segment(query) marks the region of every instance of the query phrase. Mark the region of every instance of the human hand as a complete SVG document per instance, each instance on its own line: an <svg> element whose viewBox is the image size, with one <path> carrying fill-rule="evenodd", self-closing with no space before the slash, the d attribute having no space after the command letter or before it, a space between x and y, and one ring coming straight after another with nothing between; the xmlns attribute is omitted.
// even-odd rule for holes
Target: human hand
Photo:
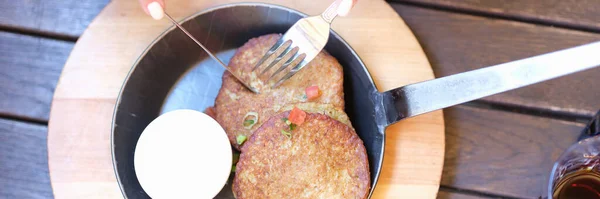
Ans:
<svg viewBox="0 0 600 199"><path fill-rule="evenodd" d="M340 4L338 10L337 9L338 13L337 14L341 16L347 16L352 8L355 6L358 0L343 0Z"/></svg>
<svg viewBox="0 0 600 199"><path fill-rule="evenodd" d="M141 6L146 13L156 20L159 20L163 18L164 14L165 3L164 1L166 0L138 0Z"/></svg>

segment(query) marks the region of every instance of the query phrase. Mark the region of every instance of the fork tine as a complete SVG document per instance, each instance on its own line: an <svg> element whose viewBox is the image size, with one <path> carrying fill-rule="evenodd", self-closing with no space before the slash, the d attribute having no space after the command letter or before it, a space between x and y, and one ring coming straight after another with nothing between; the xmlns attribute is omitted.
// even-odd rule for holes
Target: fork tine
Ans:
<svg viewBox="0 0 600 199"><path fill-rule="evenodd" d="M272 86L271 88L274 88L278 86L288 79L290 78L298 72L309 63L308 62L305 58L302 58L302 61L299 63L283 77Z"/></svg>
<svg viewBox="0 0 600 199"><path fill-rule="evenodd" d="M294 55L287 60L284 64L271 75L267 81L269 81L279 73L282 71L294 62L297 58L303 54L304 53L300 53L300 51L299 47L294 47L295 50L295 48L299 49L294 53Z"/></svg>
<svg viewBox="0 0 600 199"><path fill-rule="evenodd" d="M252 70L253 71L255 71L259 66L263 64L263 62L267 60L273 53L277 51L277 50L284 42L283 37L280 38L280 39L276 41L276 42L267 52L264 56L260 59Z"/></svg>
<svg viewBox="0 0 600 199"><path fill-rule="evenodd" d="M261 76L268 71L281 60L285 56L290 52L291 52L293 48L292 47L293 45L292 41L289 40L287 41L282 46L282 47L286 45L288 42L289 41L290 45L274 60L258 75Z"/></svg>

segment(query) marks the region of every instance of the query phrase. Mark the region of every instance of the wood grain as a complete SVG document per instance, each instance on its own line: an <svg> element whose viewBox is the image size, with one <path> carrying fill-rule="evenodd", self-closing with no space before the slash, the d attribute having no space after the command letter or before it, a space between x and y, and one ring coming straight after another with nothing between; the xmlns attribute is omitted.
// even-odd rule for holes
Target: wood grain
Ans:
<svg viewBox="0 0 600 199"><path fill-rule="evenodd" d="M57 100L52 104L53 110L58 107L62 111L52 111L49 125L48 146L49 167L55 198L122 198L112 167L112 158L110 150L110 120L115 102L114 100L63 100ZM70 157L58 161L56 157ZM107 118L99 121L95 118ZM77 124L77 128L72 127Z"/></svg>
<svg viewBox="0 0 600 199"><path fill-rule="evenodd" d="M444 114L446 121L446 148L445 161L442 179L443 185L501 195L516 197L535 198L546 195L548 178L553 163L564 150L576 141L585 124L567 122L512 113L461 106L458 106L445 110Z"/></svg>
<svg viewBox="0 0 600 199"><path fill-rule="evenodd" d="M0 75L0 98L5 100L0 100L0 115L26 119L42 122L46 122L48 119L53 93L64 64L74 44L70 42L59 41L4 32L0 32Z"/></svg>
<svg viewBox="0 0 600 199"><path fill-rule="evenodd" d="M64 198L98 197L103 198L120 196L110 157L110 149L109 136L113 107L121 86L131 66L147 46L163 31L172 25L166 20L154 21L140 10L137 1L123 0L114 0L94 20L78 41L63 71L53 99L51 118L49 124L49 150L50 172L55 195ZM433 73L425 56L418 42L408 28L389 5L381 0L359 1L348 16L337 18L332 27L347 41L363 60L368 67L379 89L386 90L403 85L433 78ZM443 116L441 110L403 121L387 129L386 144L382 175L375 191L375 198L436 198L441 172L443 166L444 138ZM171 16L180 19L206 8L239 1L239 0L170 0L166 2ZM311 2L286 0L287 1L264 0L260 2L280 4L310 14L318 14L330 3L326 1L315 1ZM99 173L98 177L91 176L90 172ZM80 122L71 122L75 119Z"/></svg>
<svg viewBox="0 0 600 199"><path fill-rule="evenodd" d="M53 36L68 37L75 39L80 36L91 21L97 14L110 0L66 0L56 1L34 0L21 0L17 1L3 0L0 3L0 28L6 28L24 31L32 31L41 34L45 34Z"/></svg>
<svg viewBox="0 0 600 199"><path fill-rule="evenodd" d="M48 171L46 143L47 127L41 125L19 122L10 120L0 119L0 198L53 198Z"/></svg>
<svg viewBox="0 0 600 199"><path fill-rule="evenodd" d="M515 60L600 40L600 34L596 34L502 20L492 20L482 17L472 16L396 4L392 4L395 10L401 15L420 41L428 56L437 77L445 76ZM600 67L500 94L483 99L489 102L500 103L537 109L567 112L591 117L600 107L600 87L596 86L598 77L600 77Z"/></svg>
<svg viewBox="0 0 600 199"><path fill-rule="evenodd" d="M561 25L559 26L582 29L593 31L600 31L600 22L598 21L600 6L596 0L545 0L541 1L521 0L441 0L391 0L395 2L408 2L427 6L431 6L447 8L464 12L479 13L486 15L492 15L536 23Z"/></svg>
<svg viewBox="0 0 600 199"><path fill-rule="evenodd" d="M437 196L437 199L489 199L489 197L485 197L469 195L461 193L444 191L440 190Z"/></svg>

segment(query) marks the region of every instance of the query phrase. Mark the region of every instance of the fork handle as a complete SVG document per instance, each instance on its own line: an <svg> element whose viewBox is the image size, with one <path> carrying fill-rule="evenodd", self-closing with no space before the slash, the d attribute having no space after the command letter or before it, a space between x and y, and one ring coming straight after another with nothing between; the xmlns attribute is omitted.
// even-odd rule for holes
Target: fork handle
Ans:
<svg viewBox="0 0 600 199"><path fill-rule="evenodd" d="M331 23L338 15L342 16L346 16L354 6L356 4L357 0L335 0L321 15L321 16L326 22Z"/></svg>

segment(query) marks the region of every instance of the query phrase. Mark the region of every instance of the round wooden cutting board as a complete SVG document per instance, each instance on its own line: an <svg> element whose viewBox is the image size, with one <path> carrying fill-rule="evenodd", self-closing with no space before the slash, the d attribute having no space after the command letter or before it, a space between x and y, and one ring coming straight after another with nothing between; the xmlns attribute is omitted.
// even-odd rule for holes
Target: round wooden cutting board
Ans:
<svg viewBox="0 0 600 199"><path fill-rule="evenodd" d="M116 100L125 77L137 58L150 43L172 24L166 19L155 21L145 15L136 0L113 0L92 22L76 44L64 68L55 92L50 116L48 140L49 166L53 190L55 198L122 198L113 169L110 144L111 122ZM413 34L396 12L384 0L359 0L356 6L348 17L338 17L333 24L333 29L347 41L366 64L379 90L383 91L404 85L434 78L433 72L423 51ZM439 187L444 159L444 124L442 111L438 111L405 120L389 127L386 132L386 144L382 172L375 190L374 198L435 198ZM177 19L182 19L204 9L228 3L239 2L239 0L167 0L166 8L170 15ZM260 2L276 4L292 8L310 15L320 14L332 1L261 0Z"/></svg>

